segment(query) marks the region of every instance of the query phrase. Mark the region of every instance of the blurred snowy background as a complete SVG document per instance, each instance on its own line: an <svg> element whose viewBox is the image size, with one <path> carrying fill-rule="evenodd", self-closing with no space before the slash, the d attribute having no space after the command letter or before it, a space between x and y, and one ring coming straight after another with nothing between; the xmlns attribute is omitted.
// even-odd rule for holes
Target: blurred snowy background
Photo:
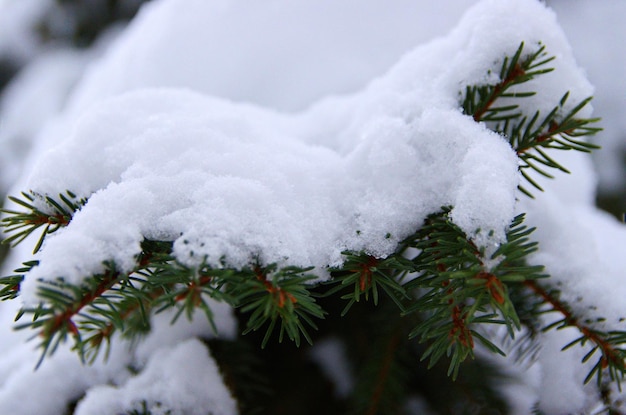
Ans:
<svg viewBox="0 0 626 415"><path fill-rule="evenodd" d="M363 1L358 0L330 1L284 3L271 0L247 4L244 14L227 15L228 24L210 20L212 38L184 40L190 46L184 50L164 50L159 61L153 63L162 70L172 61L189 60L188 72L168 79L170 86L184 86L188 79L202 78L204 92L238 101L248 101L291 112L301 110L323 96L355 92L374 77L382 74L408 50L419 44L442 35L452 28L466 9L477 2L472 0L450 0L435 2L425 0ZM145 1L138 0L0 0L0 194L5 195L13 189L37 140L38 131L64 109L81 77L93 67ZM597 89L593 104L605 130L596 138L604 149L595 155L601 205L618 215L626 209L624 162L626 151L626 76L626 27L621 23L626 11L626 2L619 0L549 0L548 5L554 8L579 62ZM152 73L130 73L127 85L101 85L103 97L110 90L163 84L163 79L152 79ZM211 73L194 73L194 59L211 59ZM273 33L258 35L279 8L284 19L272 23Z"/></svg>

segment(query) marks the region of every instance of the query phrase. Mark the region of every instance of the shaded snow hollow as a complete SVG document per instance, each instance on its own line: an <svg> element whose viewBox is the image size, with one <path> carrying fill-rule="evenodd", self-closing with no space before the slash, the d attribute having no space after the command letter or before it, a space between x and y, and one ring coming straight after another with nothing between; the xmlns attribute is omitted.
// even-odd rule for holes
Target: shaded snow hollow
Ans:
<svg viewBox="0 0 626 415"><path fill-rule="evenodd" d="M35 280L62 277L75 284L90 274L101 272L104 260L112 260L123 270L132 270L143 238L175 241L174 252L180 262L193 265L204 259L217 267L223 258L228 266L244 267L257 258L262 262L315 267L322 278L326 267L342 263L342 250L363 251L381 258L392 253L398 242L416 230L427 215L446 205L453 205L452 219L479 244L491 249L501 242L515 210L518 160L506 141L459 111L459 96L465 85L488 81L487 71L498 68L504 56L513 54L523 40L529 53L542 42L559 57L557 75L541 77L534 87L543 93L525 103L532 108L552 108L567 89L572 91L573 100L590 95L591 89L575 65L553 15L535 1L520 0L513 2L487 1L472 10L449 36L413 50L381 78L353 96L325 100L298 114L286 114L250 105L226 101L189 90L144 88L99 101L81 114L68 137L44 156L30 178L29 189L53 197L68 190L90 200L66 228L49 237L38 257L41 265L33 270L23 286L25 298L33 299Z"/></svg>

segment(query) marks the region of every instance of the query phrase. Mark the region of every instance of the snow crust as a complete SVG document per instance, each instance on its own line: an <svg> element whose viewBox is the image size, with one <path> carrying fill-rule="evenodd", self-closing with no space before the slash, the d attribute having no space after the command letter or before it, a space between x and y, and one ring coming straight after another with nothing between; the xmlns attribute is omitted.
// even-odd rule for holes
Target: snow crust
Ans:
<svg viewBox="0 0 626 415"><path fill-rule="evenodd" d="M540 93L526 102L529 108L551 109L565 92L571 89L572 103L589 95L592 89L574 63L565 39L557 28L554 15L533 1L520 0L512 3L487 0L472 10L449 36L410 52L384 76L353 96L324 100L307 111L293 115L203 95L189 90L144 88L99 101L81 114L67 138L48 152L34 170L28 187L39 194L54 196L69 190L90 200L67 228L48 238L39 257L41 262L22 286L26 301L35 301L36 280L62 277L75 284L87 275L102 271L102 261L113 260L122 271L131 270L142 238L174 240L177 259L191 265L204 260L217 267L225 259L227 266L242 267L257 259L263 262L315 267L322 278L324 267L341 263L341 250L364 251L381 258L393 252L397 243L418 228L425 217L445 205L454 205L453 220L482 246L498 246L514 213L517 180L517 159L503 139L460 113L458 99L465 85L486 81L489 69L498 70L497 62L515 51L523 39L531 52L541 40L557 53L557 76L547 76L535 86ZM100 73L92 74L98 85L109 85L104 76L119 80L119 74L107 72L119 55L110 53ZM150 35L149 15L129 29ZM137 54L135 65L156 70L149 55ZM133 51L133 35L120 44ZM152 40L155 47L167 41L155 34ZM533 24L519 24L523 16ZM177 2L163 3L166 9ZM143 37L140 50L147 48Z"/></svg>

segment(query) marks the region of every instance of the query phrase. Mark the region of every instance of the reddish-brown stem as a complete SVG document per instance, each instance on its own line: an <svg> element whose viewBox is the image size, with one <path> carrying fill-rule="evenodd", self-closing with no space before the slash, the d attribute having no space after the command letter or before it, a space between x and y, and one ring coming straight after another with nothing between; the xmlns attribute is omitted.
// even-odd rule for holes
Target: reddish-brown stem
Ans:
<svg viewBox="0 0 626 415"><path fill-rule="evenodd" d="M449 333L449 337L453 340L458 341L462 346L467 347L473 348L474 344L473 337L470 331L465 322L465 318L467 317L467 314L462 312L461 306L457 305L453 308L452 314L452 318L453 326Z"/></svg>
<svg viewBox="0 0 626 415"><path fill-rule="evenodd" d="M541 143L547 141L553 137L561 126L557 122L552 121L548 130L544 133L538 136L534 141L537 143ZM516 150L517 155L521 155L533 147L531 145L526 147L522 148Z"/></svg>
<svg viewBox="0 0 626 415"><path fill-rule="evenodd" d="M366 415L374 415L378 413L380 403L385 387L387 381L389 377L396 350L400 342L400 335L397 331L390 339L385 352L381 367L378 373L376 385L371 396L370 404Z"/></svg>
<svg viewBox="0 0 626 415"><path fill-rule="evenodd" d="M261 268L257 266L254 271L256 276L258 280L262 282L267 292L271 294L279 308L283 308L288 300L293 304L297 304L297 299L290 293L286 292L280 287L275 286L272 282L268 280L266 275Z"/></svg>
<svg viewBox="0 0 626 415"><path fill-rule="evenodd" d="M491 296L498 304L504 304L505 300L504 294L505 290L504 284L502 282L498 277L491 273L485 272L481 272L476 275L476 278L482 279L486 280L485 285Z"/></svg>
<svg viewBox="0 0 626 415"><path fill-rule="evenodd" d="M494 88L485 105L473 114L473 119L477 122L481 121L481 120L484 115L489 109L500 95L507 89L509 85L515 81L515 79L525 74L525 72L521 65L518 62L508 76L499 83L494 86Z"/></svg>
<svg viewBox="0 0 626 415"><path fill-rule="evenodd" d="M63 226L68 225L70 220L65 216L61 214L54 215L40 215L33 219L25 220L25 224L38 226L47 224L52 225L61 225Z"/></svg>
<svg viewBox="0 0 626 415"><path fill-rule="evenodd" d="M193 298L193 302L196 307L201 303L201 288L211 282L211 277L206 275L200 277L197 281L193 281L187 284L187 290L173 298L177 302L183 301L190 296ZM120 320L124 320L134 312L139 309L141 305L147 306L149 300L154 300L166 292L161 288L160 288L150 293L148 300L139 301L134 305L127 308L124 312L120 314ZM96 345L101 342L104 338L108 337L114 332L114 327L113 323L108 323L107 325L92 337L92 345Z"/></svg>
<svg viewBox="0 0 626 415"><path fill-rule="evenodd" d="M534 281L528 280L523 283L536 294L539 296L556 311L563 315L565 321L569 326L577 328L584 337L588 339L601 349L603 357L602 362L603 369L608 366L609 361L621 369L625 369L625 363L613 346L608 342L599 334L588 327L581 323L567 307L566 305L553 296Z"/></svg>
<svg viewBox="0 0 626 415"><path fill-rule="evenodd" d="M109 337L114 333L115 327L113 323L108 323L107 325L92 336L90 342L92 346L96 346L100 344L102 340ZM127 308L124 312L120 314L119 319L123 321L139 308L140 308L140 305L146 305L146 300L142 300L144 301L138 302L134 305ZM164 293L163 289L158 289L150 294L149 298L153 300Z"/></svg>
<svg viewBox="0 0 626 415"><path fill-rule="evenodd" d="M76 305L76 303L72 305L60 314L58 314L50 319L46 324L42 332L42 335L47 336L56 332L65 325L67 325L69 331L75 335L78 335L78 331L72 319L75 316L86 306L91 303L114 285L119 280L120 272L107 271L100 282L94 290L84 295Z"/></svg>
<svg viewBox="0 0 626 415"><path fill-rule="evenodd" d="M211 276L203 275L196 281L192 281L187 284L187 290L176 296L175 299L177 301L181 301L190 296L192 297L194 305L198 306L201 302L201 298L202 288L206 285L210 283L212 279Z"/></svg>
<svg viewBox="0 0 626 415"><path fill-rule="evenodd" d="M359 274L359 288L361 292L363 292L370 287L372 283L373 273L371 268L376 266L379 261L376 257L369 256L366 262L361 264L358 268L350 271Z"/></svg>

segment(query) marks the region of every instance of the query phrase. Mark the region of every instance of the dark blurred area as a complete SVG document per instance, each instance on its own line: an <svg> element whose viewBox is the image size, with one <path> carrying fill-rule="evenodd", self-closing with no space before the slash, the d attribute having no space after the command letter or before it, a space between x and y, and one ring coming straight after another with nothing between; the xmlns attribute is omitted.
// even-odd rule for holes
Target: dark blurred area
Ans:
<svg viewBox="0 0 626 415"><path fill-rule="evenodd" d="M38 41L43 47L66 46L78 48L86 48L92 45L102 33L114 25L127 22L133 18L138 11L141 5L150 0L55 0L54 3L32 29ZM21 62L8 56L0 56L0 93L9 81L26 62Z"/></svg>
<svg viewBox="0 0 626 415"><path fill-rule="evenodd" d="M37 28L43 41L58 41L72 43L77 47L89 47L100 33L114 23L128 21L136 14L140 6L149 0L56 0L56 6L48 17Z"/></svg>

